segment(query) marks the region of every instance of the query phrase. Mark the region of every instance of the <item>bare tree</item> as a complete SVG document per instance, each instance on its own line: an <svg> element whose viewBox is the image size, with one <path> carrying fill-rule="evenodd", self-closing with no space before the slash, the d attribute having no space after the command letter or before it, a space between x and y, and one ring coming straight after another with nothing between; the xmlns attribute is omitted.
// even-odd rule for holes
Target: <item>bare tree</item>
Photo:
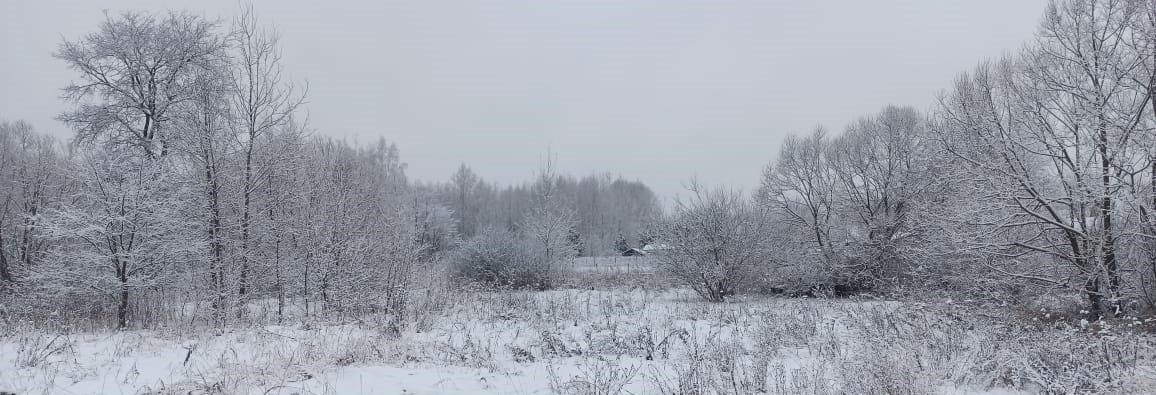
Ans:
<svg viewBox="0 0 1156 395"><path fill-rule="evenodd" d="M1146 168L1147 174L1146 181L1142 173L1137 174L1130 180L1136 194L1143 196L1144 182L1147 182L1147 197L1135 199L1134 204L1145 227L1144 231L1148 246L1148 271L1141 278L1147 277L1148 284L1142 287L1143 295L1149 307L1156 308L1156 213L1156 158L1156 138L1152 137L1156 119L1156 3L1148 2L1141 2L1141 6L1137 8L1137 15L1132 21L1130 47L1141 59L1133 73L1133 86L1146 90L1152 117L1141 117L1144 121L1139 125L1138 142L1147 147L1147 164Z"/></svg>
<svg viewBox="0 0 1156 395"><path fill-rule="evenodd" d="M199 180L204 194L203 216L207 242L209 287L211 291L211 304L216 325L224 325L228 294L226 283L227 246L229 237L225 212L228 178L226 172L231 157L234 153L228 137L230 114L226 99L227 87L221 69L209 69L198 75L195 93L183 108L177 124L190 136L182 141L182 150L191 161L192 173L200 175L192 178Z"/></svg>
<svg viewBox="0 0 1156 395"><path fill-rule="evenodd" d="M0 281L14 281L17 272L29 269L42 257L48 247L48 242L40 233L39 229L44 211L59 201L58 191L60 182L59 155L55 141L50 137L36 133L31 125L22 121L10 122L0 122L0 180L3 184L0 188Z"/></svg>
<svg viewBox="0 0 1156 395"><path fill-rule="evenodd" d="M445 205L441 204L435 199L436 191L416 188L412 191L413 197L413 203L414 221L417 227L418 241L422 251L422 258L426 261L434 261L439 254L450 250L457 245L460 240L457 223L454 217L454 211Z"/></svg>
<svg viewBox="0 0 1156 395"><path fill-rule="evenodd" d="M10 268L9 247L5 240L5 236L8 232L11 214L11 208L15 183L13 172L17 152L13 149L14 143L6 121L0 125L0 193L3 197L3 203L0 207L0 285L5 285L13 281L12 269Z"/></svg>
<svg viewBox="0 0 1156 395"><path fill-rule="evenodd" d="M79 105L76 109L62 113L58 118L77 131L76 141L81 142L104 141L138 147L149 157L164 156L177 136L165 128L174 107L190 99L195 93L196 76L215 57L220 56L225 43L215 32L216 24L194 15L171 12L161 17L130 12L115 16L108 15L98 31L77 41L64 41L54 56L66 62L71 70L79 72L79 80L64 88L64 97Z"/></svg>
<svg viewBox="0 0 1156 395"><path fill-rule="evenodd" d="M278 320L283 319L287 302L292 293L290 283L292 274L301 267L302 257L296 253L295 243L299 242L299 237L304 226L299 213L306 204L305 197L309 189L302 184L302 168L307 162L303 156L307 149L306 131L303 125L292 124L271 136L269 152L276 154L267 156L266 161L272 161L264 187L264 210L266 227L261 235L266 253L265 269L273 276L273 290L277 299L277 312Z"/></svg>
<svg viewBox="0 0 1156 395"><path fill-rule="evenodd" d="M562 202L558 184L559 178L554 168L553 158L548 156L541 168L536 182L531 186L532 202L529 212L522 221L521 231L530 241L531 253L536 261L534 270L548 274L542 277L544 281L552 281L561 261L572 258L577 255L577 247L569 236L575 224L573 211ZM541 289L552 287L552 284L538 284Z"/></svg>
<svg viewBox="0 0 1156 395"><path fill-rule="evenodd" d="M1146 154L1135 144L1150 98L1148 84L1137 85L1132 72L1148 62L1125 43L1137 14L1134 2L1105 0L1053 3L1048 8L1036 42L1018 58L980 67L974 74L962 76L941 107L946 147L972 169L972 173L991 190L990 201L1007 206L1005 210L986 210L990 216L978 221L1006 232L1007 240L986 242L997 256L1015 267L996 269L1015 277L1062 286L1078 286L1087 297L1094 315L1119 312L1121 292L1119 245L1122 235L1120 201L1127 200L1129 178L1145 166ZM1066 264L1062 271L1048 270L1035 255L1042 255Z"/></svg>
<svg viewBox="0 0 1156 395"><path fill-rule="evenodd" d="M253 196L268 169L255 169L254 159L260 139L272 131L287 125L297 108L303 103L305 95L296 92L291 82L284 78L279 45L279 36L272 28L261 28L251 3L242 8L241 15L233 20L233 34L235 41L233 48L235 65L231 74L233 113L239 121L239 137L243 147L244 165L242 192L242 208L240 224L241 244L239 255L240 265L238 292L243 298L249 287L250 262L253 258L251 248Z"/></svg>
<svg viewBox="0 0 1156 395"><path fill-rule="evenodd" d="M734 294L752 278L751 271L761 265L770 265L767 233L770 222L763 218L766 212L756 205L742 193L729 190L704 191L695 181L688 188L692 194L689 201L678 201L673 218L668 221L660 232L659 242L669 245L670 249L657 254L660 264L676 277L708 301L719 302Z"/></svg>
<svg viewBox="0 0 1156 395"><path fill-rule="evenodd" d="M298 249L303 261L302 289L308 304L317 295L326 309L372 305L385 297L388 303L401 303L403 295L398 292L408 280L408 273L420 253L413 213L405 210L410 207L407 182L396 146L382 141L370 148L359 148L331 140L316 140L305 148L306 162L300 167L303 174L299 185L306 186L302 192L303 206L298 209Z"/></svg>
<svg viewBox="0 0 1156 395"><path fill-rule="evenodd" d="M49 261L33 270L39 284L83 292L94 292L112 297L116 302L116 327L128 327L132 291L162 284L171 268L179 266L201 249L198 238L191 234L193 229L179 210L184 204L178 200L180 184L172 183L164 163L137 157L128 153L106 150L91 153L73 169L72 175L80 188L70 203L49 213L43 227L46 234L55 240Z"/></svg>
<svg viewBox="0 0 1156 395"><path fill-rule="evenodd" d="M620 235L630 244L641 242L643 230L662 215L662 207L654 192L641 181L631 181L606 173L596 173L577 179L561 174L553 174L554 186L550 192L556 208L564 208L573 216L574 226L568 231L580 247L579 254L593 256L612 253ZM450 183L442 187L442 200L452 208L454 217L462 227L462 235L468 238L473 234L467 229L500 228L515 231L523 226L526 213L534 210L542 192L534 187L541 184L540 176L529 185L516 185L500 188L486 182L464 165L451 177Z"/></svg>
<svg viewBox="0 0 1156 395"><path fill-rule="evenodd" d="M912 217L921 200L937 193L937 188L941 183L937 176L935 142L929 138L923 116L912 108L888 106L875 116L862 118L851 125L843 135L833 140L827 154L830 159L838 188L838 205L849 231L849 240L857 249L855 256L844 257L843 270L857 271L875 280L900 278L908 274L909 259L901 250L917 242L919 224L912 222Z"/></svg>
<svg viewBox="0 0 1156 395"><path fill-rule="evenodd" d="M475 235L478 230L478 220L477 216L479 209L476 201L476 190L481 182L480 178L467 166L463 163L451 177L450 182L452 189L451 205L453 214L458 222L461 233L467 237Z"/></svg>
<svg viewBox="0 0 1156 395"><path fill-rule="evenodd" d="M804 138L790 136L784 141L777 161L764 169L758 197L762 203L786 214L787 219L801 231L811 236L810 240L819 253L819 258L827 261L833 247L831 237L832 218L835 208L836 178L828 156L829 145L824 127L818 125L811 135Z"/></svg>

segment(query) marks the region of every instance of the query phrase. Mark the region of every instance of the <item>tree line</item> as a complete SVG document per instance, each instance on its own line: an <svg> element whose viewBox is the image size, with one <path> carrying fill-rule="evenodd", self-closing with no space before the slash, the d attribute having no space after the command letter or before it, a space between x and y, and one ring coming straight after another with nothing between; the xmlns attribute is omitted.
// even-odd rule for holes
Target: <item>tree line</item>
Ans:
<svg viewBox="0 0 1156 395"><path fill-rule="evenodd" d="M1069 0L1052 2L1046 9L1034 39L1019 50L961 74L926 113L912 107L890 106L853 122L835 136L821 126L808 134L788 137L766 170L751 204L734 199L734 191L705 192L679 205L667 235L678 247L670 266L682 271L688 256L703 261L682 278L712 290L703 295L715 300L739 287L738 280L758 277L733 273L768 273L774 286L820 286L836 293L909 287L951 288L995 295L1012 295L1040 288L1083 294L1088 314L1101 317L1156 307L1156 140L1156 8L1150 0ZM768 238L758 225L743 224L735 213L767 219L780 231ZM757 266L735 249L761 252ZM687 233L718 235L704 244ZM733 225L723 227L700 219L704 216Z"/></svg>
<svg viewBox="0 0 1156 395"><path fill-rule="evenodd" d="M580 256L598 256L620 253L622 245L637 247L645 244L648 228L663 215L660 201L650 188L640 181L632 181L607 173L597 173L578 178L564 174L554 174L547 178L537 177L531 182L519 185L501 186L485 181L463 163L446 183L425 186L448 208L462 238L472 238L488 229L519 230L523 217L532 210L534 197L544 187L541 183L551 183L557 192L553 199L573 217L568 229Z"/></svg>
<svg viewBox="0 0 1156 395"><path fill-rule="evenodd" d="M220 326L255 317L280 319L327 312L369 309L401 317L416 269L435 264L460 245L491 229L525 239L526 265L549 266L577 254L605 254L620 237L636 243L645 223L660 215L659 201L644 184L600 174L577 180L557 173L550 162L533 182L504 188L484 181L464 166L446 183L424 184L408 180L397 146L384 140L364 146L312 135L303 115L308 85L291 81L284 69L277 30L258 19L252 6L242 6L239 15L226 23L183 12L108 14L95 32L75 40L64 40L54 55L74 72L75 80L62 89L69 108L57 117L76 133L67 145L39 133L23 121L0 123L0 294L3 317L25 317L43 322L84 319L121 328L163 322L200 321Z"/></svg>
<svg viewBox="0 0 1156 395"><path fill-rule="evenodd" d="M108 16L95 32L76 40L65 40L54 55L74 70L76 79L64 89L64 97L74 106L57 117L77 133L67 147L35 133L27 123L9 123L0 128L4 206L0 214L0 266L5 274L0 286L25 314L65 310L71 318L114 319L116 328L168 319L201 319L221 325L248 315L252 300L275 300L264 312L281 316L310 313L359 305L398 306L418 249L405 171L396 146L383 140L372 146L356 146L330 139L310 137L301 115L306 89L285 77L276 30L261 24L250 6L228 24L179 11L158 15L129 12Z"/></svg>

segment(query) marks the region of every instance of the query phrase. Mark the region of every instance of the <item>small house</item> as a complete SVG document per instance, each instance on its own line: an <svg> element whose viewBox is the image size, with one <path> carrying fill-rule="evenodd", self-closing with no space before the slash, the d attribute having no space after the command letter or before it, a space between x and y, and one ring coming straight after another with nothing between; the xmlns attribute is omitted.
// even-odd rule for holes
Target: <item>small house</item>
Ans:
<svg viewBox="0 0 1156 395"><path fill-rule="evenodd" d="M636 248L630 248L622 252L622 256L642 256L646 255L646 252L640 249Z"/></svg>
<svg viewBox="0 0 1156 395"><path fill-rule="evenodd" d="M672 248L665 244L648 244L642 247L643 253L650 253L668 250Z"/></svg>

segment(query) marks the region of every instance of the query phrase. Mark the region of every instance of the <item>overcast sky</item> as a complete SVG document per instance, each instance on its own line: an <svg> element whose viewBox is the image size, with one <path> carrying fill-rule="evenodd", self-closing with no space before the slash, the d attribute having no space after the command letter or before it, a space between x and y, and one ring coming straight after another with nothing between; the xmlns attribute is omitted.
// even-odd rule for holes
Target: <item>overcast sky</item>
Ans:
<svg viewBox="0 0 1156 395"><path fill-rule="evenodd" d="M309 1L255 1L259 16L281 31L285 67L295 79L309 81L308 111L315 133L367 143L381 136L398 143L412 178L445 181L460 163L467 163L486 179L507 183L526 181L551 148L562 171L578 175L604 170L645 181L666 198L680 191L680 182L697 175L704 183L753 189L763 166L776 155L778 145L787 134L806 132L819 122L838 132L850 121L890 103L929 109L936 93L947 87L958 72L1017 48L1030 39L1045 6L1045 0L734 1L624 0L546 1ZM239 5L235 0L156 1L148 0L58 1L0 0L0 119L25 119L42 131L68 138L72 133L52 118L64 108L58 91L75 76L51 55L62 38L75 39L96 29L105 11L182 9L216 18L230 18Z"/></svg>

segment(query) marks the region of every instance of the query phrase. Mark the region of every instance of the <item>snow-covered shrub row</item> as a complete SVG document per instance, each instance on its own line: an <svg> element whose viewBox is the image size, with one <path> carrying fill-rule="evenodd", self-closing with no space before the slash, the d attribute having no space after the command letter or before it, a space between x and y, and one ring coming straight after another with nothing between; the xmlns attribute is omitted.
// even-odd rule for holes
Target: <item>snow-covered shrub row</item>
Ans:
<svg viewBox="0 0 1156 395"><path fill-rule="evenodd" d="M160 331L54 334L37 331L7 332L0 341L0 390L65 392L370 393L510 393L685 393L702 394L773 393L1054 393L1142 393L1154 383L1156 338L1127 328L1086 328L1065 324L1007 324L1006 311L984 305L932 304L842 299L796 299L738 296L729 303L705 303L691 290L646 291L569 289L550 291L456 291L449 295L419 294L413 304L427 304L426 295L440 299L442 307L424 327L408 326L396 334L371 321L323 321L177 334Z"/></svg>

